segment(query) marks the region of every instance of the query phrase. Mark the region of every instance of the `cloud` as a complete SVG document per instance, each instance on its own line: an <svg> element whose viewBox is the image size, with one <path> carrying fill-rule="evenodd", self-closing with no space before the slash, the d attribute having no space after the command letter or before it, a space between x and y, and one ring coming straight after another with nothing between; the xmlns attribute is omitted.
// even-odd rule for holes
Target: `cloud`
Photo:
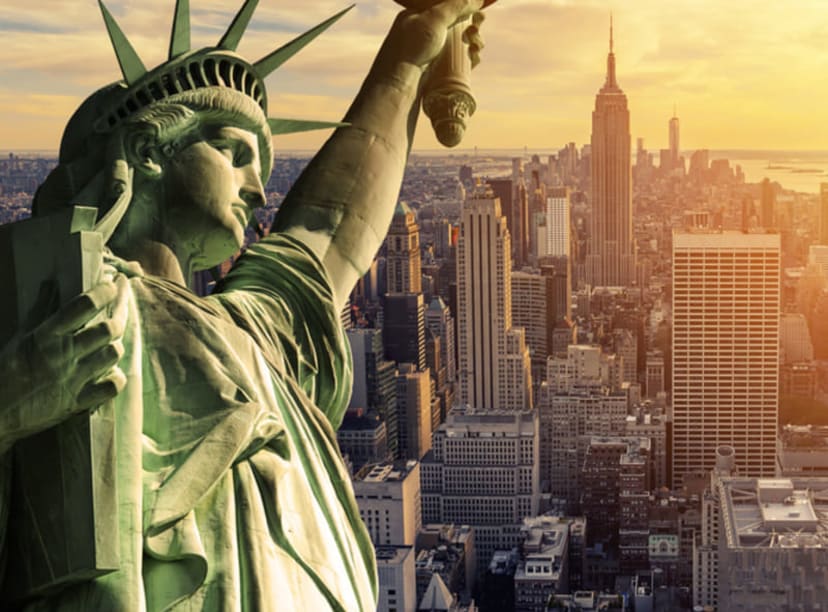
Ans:
<svg viewBox="0 0 828 612"><path fill-rule="evenodd" d="M765 148L828 147L824 126L828 125L828 84L823 77L828 69L828 4L823 0L798 0L796 5L738 0L724 3L718 0L629 0L620 5L606 0L500 0L489 9L481 31L486 42L482 63L471 77L480 108L468 132L469 141L484 147L558 146L569 140L588 142L594 96L604 79L610 9L614 10L616 55L619 81L629 97L633 134L643 136L657 149L666 141L666 123L674 101L682 118L683 142L714 148L723 137L733 140L722 146L745 147L755 143ZM0 79L6 95L54 97L59 109L121 76L94 0L41 0L0 6ZM339 118L354 96L399 7L390 0L365 0L267 80L272 106L284 115ZM238 52L255 60L347 6L347 0L262 0ZM172 0L110 0L107 4L149 69L164 61L174 4ZM215 45L231 20L241 1L191 0L193 46ZM4 125L34 120L20 106L3 106ZM315 146L319 135L295 135L290 142ZM416 141L436 144L425 120ZM52 140L58 141L62 125L54 125Z"/></svg>

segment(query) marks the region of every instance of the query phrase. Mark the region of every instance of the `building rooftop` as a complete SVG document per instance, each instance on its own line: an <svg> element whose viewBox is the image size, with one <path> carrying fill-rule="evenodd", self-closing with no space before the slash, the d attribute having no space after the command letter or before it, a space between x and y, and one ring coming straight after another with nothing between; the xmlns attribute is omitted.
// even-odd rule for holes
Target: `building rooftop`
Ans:
<svg viewBox="0 0 828 612"><path fill-rule="evenodd" d="M723 510L723 522L728 546L734 548L828 548L828 478L783 478L769 479L723 478L719 484Z"/></svg>
<svg viewBox="0 0 828 612"><path fill-rule="evenodd" d="M394 216L402 215L403 216L409 214L413 214L413 212L409 205L405 201L399 200L395 208Z"/></svg>
<svg viewBox="0 0 828 612"><path fill-rule="evenodd" d="M494 575L514 575L519 559L518 551L515 549L510 551L499 550L494 552L488 567L490 573Z"/></svg>
<svg viewBox="0 0 828 612"><path fill-rule="evenodd" d="M404 480L419 463L415 460L410 460L406 461L397 461L392 463L370 464L362 468L355 477L355 480L366 482L399 482Z"/></svg>
<svg viewBox="0 0 828 612"><path fill-rule="evenodd" d="M818 449L828 453L828 426L810 425L788 425L783 428L780 437L783 448L794 450Z"/></svg>
<svg viewBox="0 0 828 612"><path fill-rule="evenodd" d="M465 525L459 526L452 524L427 524L418 533L416 545L419 551L415 561L416 571L442 572L456 566L465 555L467 545L473 533L472 527Z"/></svg>
<svg viewBox="0 0 828 612"><path fill-rule="evenodd" d="M426 548L436 546L443 543L459 544L464 546L469 539L473 537L474 529L468 525L461 525L450 523L429 523L422 526L418 535L418 548Z"/></svg>
<svg viewBox="0 0 828 612"><path fill-rule="evenodd" d="M778 249L780 245L780 234L760 233L746 233L736 230L702 230L689 233L684 231L674 230L673 241L674 248L720 248L730 251L742 249Z"/></svg>
<svg viewBox="0 0 828 612"><path fill-rule="evenodd" d="M383 545L375 548L376 559L378 565L398 565L410 554L412 554L413 548L412 546L405 546Z"/></svg>
<svg viewBox="0 0 828 612"><path fill-rule="evenodd" d="M446 305L442 298L436 295L431 301L428 306L427 310L432 311L442 312L446 307Z"/></svg>
<svg viewBox="0 0 828 612"><path fill-rule="evenodd" d="M361 411L350 411L345 414L341 427L338 431L362 431L375 430L383 426L384 422L380 416L375 413L366 413Z"/></svg>
<svg viewBox="0 0 828 612"><path fill-rule="evenodd" d="M616 446L623 446L627 448L623 456L633 459L642 454L649 454L651 450L651 440L649 437L629 436L592 436L590 439L590 446L600 447L605 446L611 447Z"/></svg>
<svg viewBox="0 0 828 612"><path fill-rule="evenodd" d="M521 531L524 536L523 547L524 557L515 574L515 580L536 580L555 581L560 580L564 562L568 549L569 523L560 521L560 517L542 516L525 519Z"/></svg>
<svg viewBox="0 0 828 612"><path fill-rule="evenodd" d="M537 412L532 410L520 411L493 410L485 411L476 411L466 406L456 406L451 411L447 419L438 430L445 433L448 437L464 437L472 435L482 437L495 435L505 437L515 437L532 432L534 423L538 416Z"/></svg>
<svg viewBox="0 0 828 612"><path fill-rule="evenodd" d="M439 574L434 573L417 610L431 612L450 612L454 603L454 598L449 591Z"/></svg>

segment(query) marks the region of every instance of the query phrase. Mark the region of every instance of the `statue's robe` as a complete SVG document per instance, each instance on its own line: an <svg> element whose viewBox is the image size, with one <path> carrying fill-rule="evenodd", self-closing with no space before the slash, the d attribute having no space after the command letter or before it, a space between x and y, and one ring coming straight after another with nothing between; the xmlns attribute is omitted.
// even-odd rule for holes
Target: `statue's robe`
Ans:
<svg viewBox="0 0 828 612"><path fill-rule="evenodd" d="M129 382L115 401L121 570L30 605L30 610L205 610L228 611L309 610L375 610L377 589L373 549L354 500L349 478L339 454L334 433L346 409L352 384L351 357L323 265L298 240L274 234L247 249L213 295L202 299L170 282L140 273L135 266L110 258L108 271L129 276L128 290L117 299L128 299L129 315L122 366Z"/></svg>

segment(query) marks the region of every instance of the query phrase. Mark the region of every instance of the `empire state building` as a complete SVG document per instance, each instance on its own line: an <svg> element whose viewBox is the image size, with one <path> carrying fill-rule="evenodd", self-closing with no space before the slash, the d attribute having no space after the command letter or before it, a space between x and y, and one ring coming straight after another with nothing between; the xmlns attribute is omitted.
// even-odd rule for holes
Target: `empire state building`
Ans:
<svg viewBox="0 0 828 612"><path fill-rule="evenodd" d="M610 46L607 62L607 73L605 83L596 96L595 108L592 115L591 156L592 203L589 227L589 239L586 266L587 281L593 286L631 286L635 278L635 248L632 231L631 148L631 141L627 98L618 85L616 78L612 23L610 23Z"/></svg>

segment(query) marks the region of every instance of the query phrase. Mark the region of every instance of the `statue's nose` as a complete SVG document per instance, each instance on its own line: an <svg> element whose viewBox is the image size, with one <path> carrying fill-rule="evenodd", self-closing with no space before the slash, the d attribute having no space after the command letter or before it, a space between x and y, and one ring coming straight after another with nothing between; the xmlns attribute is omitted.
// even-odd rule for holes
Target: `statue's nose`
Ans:
<svg viewBox="0 0 828 612"><path fill-rule="evenodd" d="M258 173L251 163L242 169L243 172L241 186L239 194L242 200L252 209L263 207L266 202L263 187Z"/></svg>

